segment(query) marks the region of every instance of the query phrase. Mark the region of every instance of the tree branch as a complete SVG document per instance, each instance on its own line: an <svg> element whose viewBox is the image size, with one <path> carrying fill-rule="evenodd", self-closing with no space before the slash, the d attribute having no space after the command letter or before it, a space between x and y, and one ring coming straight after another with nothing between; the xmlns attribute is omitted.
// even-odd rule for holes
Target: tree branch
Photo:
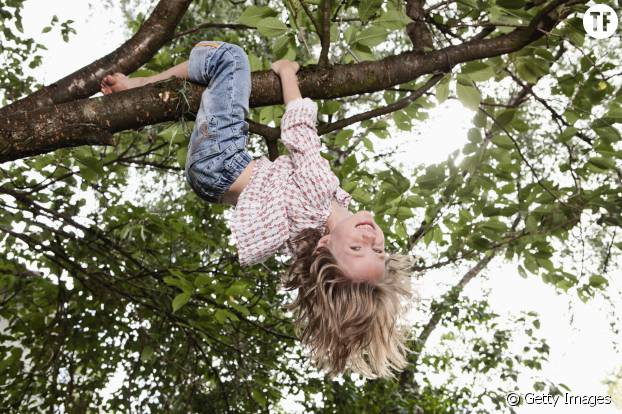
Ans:
<svg viewBox="0 0 622 414"><path fill-rule="evenodd" d="M110 95L0 116L0 163L50 151L60 148L87 144L94 145L113 145L109 134L177 119L198 108L203 87L178 80L170 80ZM356 64L334 65L327 69L314 67L302 68L299 72L299 84L303 95L313 98L328 99L378 91L416 79L421 75L448 71L457 64L513 52L538 39L557 24L559 16L553 5L563 4L569 0L556 0L537 15L528 27L516 29L510 33L493 38L479 39L423 54L408 52L387 57L378 61L367 61ZM278 76L271 71L257 71L252 74L252 81L250 106L255 107L283 103ZM88 126L87 131L80 130L79 126Z"/></svg>
<svg viewBox="0 0 622 414"><path fill-rule="evenodd" d="M352 116L332 123L323 125L318 128L318 135L323 135L333 131L342 129L352 124L379 116L394 112L404 108L424 94L428 90L442 79L445 75L444 72L433 76L422 86L407 96L391 104L361 113Z"/></svg>
<svg viewBox="0 0 622 414"><path fill-rule="evenodd" d="M160 0L153 12L134 36L114 51L58 81L36 92L1 109L0 115L43 107L88 97L99 91L101 79L108 73L119 72L127 74L133 72L149 60L167 42L171 39L175 28L185 13L192 0Z"/></svg>
<svg viewBox="0 0 622 414"><path fill-rule="evenodd" d="M323 68L328 67L329 63L328 57L330 46L330 24L331 0L322 0L321 6L322 14L322 30L320 34L321 44L321 50L318 65Z"/></svg>
<svg viewBox="0 0 622 414"><path fill-rule="evenodd" d="M305 2L305 0L300 0L299 2L308 17L312 23L317 33L320 38L322 37L322 31L320 26L314 17L308 6Z"/></svg>
<svg viewBox="0 0 622 414"><path fill-rule="evenodd" d="M426 48L433 49L432 35L426 25L425 19L426 15L424 9L425 0L406 0L406 13L413 21L408 24L406 28L406 31L413 45L413 51L420 53L424 53Z"/></svg>

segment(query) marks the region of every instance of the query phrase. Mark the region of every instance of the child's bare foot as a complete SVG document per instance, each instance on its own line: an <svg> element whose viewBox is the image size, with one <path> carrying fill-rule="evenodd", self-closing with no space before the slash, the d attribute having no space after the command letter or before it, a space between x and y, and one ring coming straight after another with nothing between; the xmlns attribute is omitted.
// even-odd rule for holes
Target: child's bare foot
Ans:
<svg viewBox="0 0 622 414"><path fill-rule="evenodd" d="M100 85L101 87L101 92L105 95L113 93L122 91L128 89L139 87L145 85L145 78L139 77L134 78L130 78L125 75L121 73L114 73L114 74L105 76L102 80Z"/></svg>

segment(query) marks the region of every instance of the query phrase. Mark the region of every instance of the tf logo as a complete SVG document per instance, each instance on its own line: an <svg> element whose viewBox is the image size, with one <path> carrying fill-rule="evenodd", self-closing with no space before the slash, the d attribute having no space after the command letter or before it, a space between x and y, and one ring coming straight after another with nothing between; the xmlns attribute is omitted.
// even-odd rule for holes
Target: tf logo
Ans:
<svg viewBox="0 0 622 414"><path fill-rule="evenodd" d="M604 4L595 4L588 8L583 17L583 26L587 34L592 37L598 39L604 39L613 35L617 29L618 25L618 16L613 8Z"/></svg>

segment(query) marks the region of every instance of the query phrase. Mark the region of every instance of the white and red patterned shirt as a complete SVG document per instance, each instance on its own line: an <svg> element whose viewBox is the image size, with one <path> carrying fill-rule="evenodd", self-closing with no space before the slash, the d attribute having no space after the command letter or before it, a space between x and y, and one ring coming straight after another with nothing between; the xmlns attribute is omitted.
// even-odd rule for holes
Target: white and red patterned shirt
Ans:
<svg viewBox="0 0 622 414"><path fill-rule="evenodd" d="M288 150L290 155L278 157L273 163L265 157L256 160L249 183L240 195L230 225L237 247L240 264L244 266L260 263L278 252L293 255L292 249L288 242L306 228L325 229L333 199L346 208L352 199L341 187L338 180L331 170L327 160L320 155L320 140L316 132L317 104L308 98L292 100L288 103L281 122L281 140Z"/></svg>

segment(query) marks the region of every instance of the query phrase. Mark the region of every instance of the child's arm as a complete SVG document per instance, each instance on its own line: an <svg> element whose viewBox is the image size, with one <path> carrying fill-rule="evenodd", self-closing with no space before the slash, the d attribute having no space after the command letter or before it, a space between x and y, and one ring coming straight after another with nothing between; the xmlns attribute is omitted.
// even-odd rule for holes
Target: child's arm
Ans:
<svg viewBox="0 0 622 414"><path fill-rule="evenodd" d="M284 103L287 105L290 101L302 98L297 81L297 76L296 74L299 69L299 63L292 61L283 59L272 63L271 68L281 79L282 90Z"/></svg>
<svg viewBox="0 0 622 414"><path fill-rule="evenodd" d="M282 88L283 98L286 108L285 113L282 118L280 127L281 133L281 141L288 148L290 158L297 169L307 165L322 163L320 153L320 141L316 131L317 111L317 104L308 98L302 98L298 85L296 73L299 68L298 63L287 60L278 60L271 65L272 70L280 76Z"/></svg>

